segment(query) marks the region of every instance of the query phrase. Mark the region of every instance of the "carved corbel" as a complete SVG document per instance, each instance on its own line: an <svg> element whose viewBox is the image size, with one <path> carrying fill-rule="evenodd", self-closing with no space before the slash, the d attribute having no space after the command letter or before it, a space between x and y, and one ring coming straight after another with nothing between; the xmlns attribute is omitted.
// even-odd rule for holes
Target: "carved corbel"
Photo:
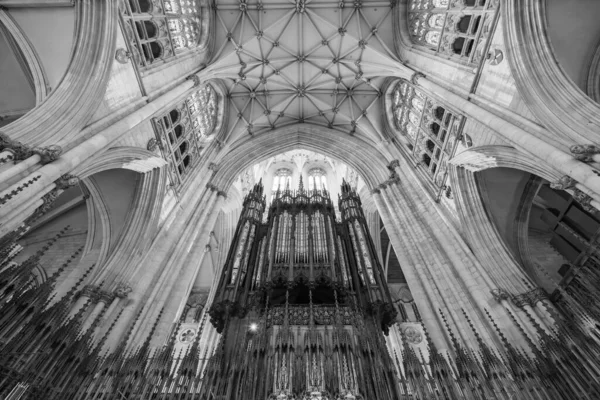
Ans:
<svg viewBox="0 0 600 400"><path fill-rule="evenodd" d="M127 298L130 292L131 293L132 291L132 287L125 283L120 283L114 291L114 295L120 299Z"/></svg>
<svg viewBox="0 0 600 400"><path fill-rule="evenodd" d="M562 176L557 182L550 183L550 187L555 190L566 190L571 188L574 187L577 182L571 177L567 175Z"/></svg>
<svg viewBox="0 0 600 400"><path fill-rule="evenodd" d="M79 182L79 178L73 175L69 174L63 174L59 179L55 181L56 187L60 190L65 190L69 188L70 187L77 185Z"/></svg>
<svg viewBox="0 0 600 400"><path fill-rule="evenodd" d="M508 300L510 297L510 295L506 290L502 289L494 289L490 291L490 292L496 301L500 302L504 300Z"/></svg>
<svg viewBox="0 0 600 400"><path fill-rule="evenodd" d="M575 155L573 156L578 160L586 163L593 162L595 154L600 154L600 147L592 144L585 144L583 145L574 145L570 147L570 152Z"/></svg>
<svg viewBox="0 0 600 400"><path fill-rule="evenodd" d="M427 76L421 72L416 72L411 76L410 80L413 85L417 85L418 84L417 80L419 79L417 78L424 78Z"/></svg>
<svg viewBox="0 0 600 400"><path fill-rule="evenodd" d="M378 188L375 188L371 190L371 194L380 194L381 192L382 191Z"/></svg>
<svg viewBox="0 0 600 400"><path fill-rule="evenodd" d="M590 196L578 189L574 189L573 197L582 207L586 211L592 213L594 213L598 211L595 207L591 205L592 198Z"/></svg>
<svg viewBox="0 0 600 400"><path fill-rule="evenodd" d="M201 80L196 73L191 75L190 75L185 79L193 81L193 86L196 87L197 87L201 85Z"/></svg>

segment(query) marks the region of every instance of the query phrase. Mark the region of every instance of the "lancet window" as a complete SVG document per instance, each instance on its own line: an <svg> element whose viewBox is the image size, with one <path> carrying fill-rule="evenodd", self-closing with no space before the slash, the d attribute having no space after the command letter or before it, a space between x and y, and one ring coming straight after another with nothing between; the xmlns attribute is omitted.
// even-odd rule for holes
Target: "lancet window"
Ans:
<svg viewBox="0 0 600 400"><path fill-rule="evenodd" d="M472 139L461 131L466 119L445 105L440 104L407 81L401 80L392 91L392 101L393 123L400 134L406 137L406 144L412 156L429 178L437 190L437 196L443 195L447 198L452 198L452 190L448 184L447 163L456 153L472 146Z"/></svg>
<svg viewBox="0 0 600 400"><path fill-rule="evenodd" d="M287 189L285 188L290 188L292 184L292 170L285 168L279 168L275 173L273 178L272 193L273 197L278 190L282 191Z"/></svg>
<svg viewBox="0 0 600 400"><path fill-rule="evenodd" d="M201 36L201 19L202 15L201 0L125 0L123 12L124 29L131 46L133 57L140 66L148 66L160 60L165 60L186 49L194 48L199 44Z"/></svg>
<svg viewBox="0 0 600 400"><path fill-rule="evenodd" d="M326 173L323 169L319 168L314 168L309 171L308 176L308 187L309 191L320 190L327 190L327 180Z"/></svg>
<svg viewBox="0 0 600 400"><path fill-rule="evenodd" d="M498 0L409 0L408 15L409 32L414 43L424 46L438 54L458 58L467 63L477 64L482 59L486 39L490 36L495 13L498 7Z"/></svg>
<svg viewBox="0 0 600 400"><path fill-rule="evenodd" d="M199 159L203 148L208 144L217 124L218 106L218 98L215 90L212 86L207 84L200 89L179 105L165 114L153 120L157 133L157 142L162 151L165 158L171 163L173 184L179 184L187 173Z"/></svg>

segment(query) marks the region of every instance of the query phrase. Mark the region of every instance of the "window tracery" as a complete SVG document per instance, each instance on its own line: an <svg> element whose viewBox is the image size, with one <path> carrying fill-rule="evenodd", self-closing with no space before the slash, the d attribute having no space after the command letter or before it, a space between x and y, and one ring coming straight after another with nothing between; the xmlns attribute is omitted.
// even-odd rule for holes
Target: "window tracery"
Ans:
<svg viewBox="0 0 600 400"><path fill-rule="evenodd" d="M319 168L312 168L308 173L308 190L311 191L327 190L327 184L326 173L323 169Z"/></svg>
<svg viewBox="0 0 600 400"><path fill-rule="evenodd" d="M470 136L462 132L462 128L465 122L465 118L447 107L438 103L407 81L402 80L398 82L391 94L392 103L391 108L395 127L407 140L407 147L412 155L426 173L437 190L439 195L443 194L448 199L452 199L452 190L448 183L447 163L454 155L472 146L473 142Z"/></svg>
<svg viewBox="0 0 600 400"><path fill-rule="evenodd" d="M201 36L201 29L202 7L201 0L124 0L121 7L124 24L124 29L136 61L141 66L148 66L159 60L167 59L186 49L194 48L199 44Z"/></svg>
<svg viewBox="0 0 600 400"><path fill-rule="evenodd" d="M154 124L164 158L170 162L172 170L172 177L175 185L179 184L190 168L199 160L201 152L208 143L215 130L217 124L218 106L218 97L214 88L210 85L204 85L181 104L163 115L154 119Z"/></svg>
<svg viewBox="0 0 600 400"><path fill-rule="evenodd" d="M273 197L278 190L282 191L292 186L291 177L292 179L292 170L285 168L280 168L275 172L273 180L272 191L272 195Z"/></svg>
<svg viewBox="0 0 600 400"><path fill-rule="evenodd" d="M490 35L495 14L498 7L498 0L409 0L408 13L409 32L414 43L422 45L434 51L438 54L458 58L467 63L475 64L479 62L483 56L485 42Z"/></svg>

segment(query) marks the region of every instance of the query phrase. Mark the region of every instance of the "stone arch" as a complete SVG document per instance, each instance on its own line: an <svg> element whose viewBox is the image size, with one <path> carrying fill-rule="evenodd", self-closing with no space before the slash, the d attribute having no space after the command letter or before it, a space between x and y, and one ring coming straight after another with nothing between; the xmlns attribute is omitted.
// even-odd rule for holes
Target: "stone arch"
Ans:
<svg viewBox="0 0 600 400"><path fill-rule="evenodd" d="M118 2L75 2L76 31L73 49L67 69L58 85L43 103L18 120L2 128L2 132L12 139L33 147L37 146L60 145L66 149L70 148L75 143L74 139L93 115L103 97L114 60L118 27Z"/></svg>
<svg viewBox="0 0 600 400"><path fill-rule="evenodd" d="M376 187L379 183L388 179L387 160L392 159L383 149L379 149L367 142L356 137L334 130L307 124L298 124L265 132L260 135L252 136L236 141L234 145L219 154L215 161L219 166L217 171L211 179L211 183L222 190L226 190L230 187L241 171L258 162L283 152L300 148L316 152L344 162L358 172L369 187ZM345 157L340 157L341 153Z"/></svg>
<svg viewBox="0 0 600 400"><path fill-rule="evenodd" d="M519 92L532 112L556 138L566 146L577 144L597 143L600 129L600 105L585 94L565 72L558 62L550 40L548 29L546 2L534 0L516 1L516 0L501 2L504 38L508 61ZM543 75L533 71L544 71Z"/></svg>
<svg viewBox="0 0 600 400"><path fill-rule="evenodd" d="M503 146L483 146L466 150L453 159L449 170L453 184L456 188L457 208L465 234L472 250L480 259L495 260L498 264L516 272L516 265L524 271L535 284L550 292L558 282L556 262L560 266L560 257L552 257L559 254L547 243L544 247L537 236L532 236L530 229L534 206L534 199L544 184L560 181L561 174L549 165L541 165L530 160L528 156L511 147ZM560 194L571 198L572 191L568 190ZM545 269L551 267L549 271L540 273L540 265ZM541 261L539 255L543 253L547 256ZM512 202L505 201L512 198L517 200ZM506 195L513 190L514 195ZM505 196L497 196L500 192Z"/></svg>
<svg viewBox="0 0 600 400"><path fill-rule="evenodd" d="M159 226L164 200L167 193L168 172L165 161L148 150L132 147L116 147L107 151L77 167L71 174L78 176L90 192L89 212L96 216L102 227L89 234L87 247L92 250L93 235L101 235L100 243L95 248L99 251L93 276L99 276L110 269L111 264L118 263L122 266L135 261L140 257L140 251L148 248ZM116 205L111 197L109 175L119 180L119 175L127 175L125 179L134 183L130 193L119 201L128 203ZM110 214L115 212L115 206L121 207L120 221L115 221ZM121 228L116 228L117 223Z"/></svg>

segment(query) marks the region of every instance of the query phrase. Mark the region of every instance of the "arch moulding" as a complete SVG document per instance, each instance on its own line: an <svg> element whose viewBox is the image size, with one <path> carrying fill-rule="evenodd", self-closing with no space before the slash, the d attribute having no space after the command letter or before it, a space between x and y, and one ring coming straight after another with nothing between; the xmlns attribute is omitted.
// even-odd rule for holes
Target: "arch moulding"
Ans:
<svg viewBox="0 0 600 400"><path fill-rule="evenodd" d="M102 242L96 270L93 275L97 276L111 270L111 265L115 265L120 269L127 270L126 266L135 264L150 246L157 231L163 202L167 187L168 177L167 165L162 158L145 149L133 147L115 147L86 162L72 171L72 174L78 176L88 188L91 200L87 212L96 212L102 223ZM125 228L120 234L120 239L117 246L109 253L109 244L112 233L106 209L107 193L100 193L89 178L98 173L113 169L128 169L138 173L134 197L129 207ZM105 283L110 286L113 282L110 280ZM146 238L142 242L139 238Z"/></svg>
<svg viewBox="0 0 600 400"><path fill-rule="evenodd" d="M357 171L368 187L374 188L389 177L389 171L386 166L392 158L385 150L377 148L370 143L357 137L331 129L309 124L296 124L298 125L284 127L253 136L246 136L223 149L214 161L219 166L210 183L223 190L227 190L243 170L261 161L280 153L296 149L304 149L322 154L345 163Z"/></svg>
<svg viewBox="0 0 600 400"><path fill-rule="evenodd" d="M559 65L554 55L548 34L545 1L537 0L507 0L501 2L504 27L504 38L508 61L519 92L532 112L555 137L565 145L598 143L598 133L600 129L600 105L587 96L565 73Z"/></svg>

